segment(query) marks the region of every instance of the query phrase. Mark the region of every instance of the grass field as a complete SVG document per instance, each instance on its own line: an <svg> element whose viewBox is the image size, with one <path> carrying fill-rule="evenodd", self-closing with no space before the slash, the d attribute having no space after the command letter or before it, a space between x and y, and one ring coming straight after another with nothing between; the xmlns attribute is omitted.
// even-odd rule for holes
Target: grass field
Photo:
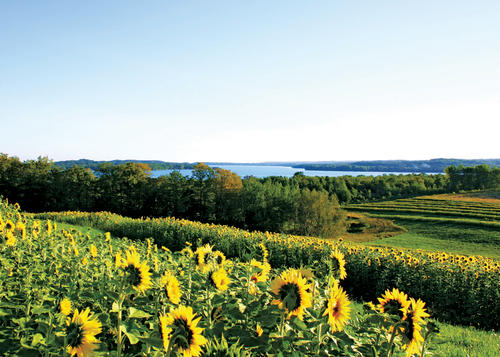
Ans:
<svg viewBox="0 0 500 357"><path fill-rule="evenodd" d="M404 228L407 232L387 237L374 236L366 237L367 245L397 247L435 251L444 251L457 254L470 255L480 255L500 260L500 199L496 198L500 196L497 191L486 191L466 194L446 194L418 197L409 199L352 205L346 207L349 211L360 212L374 218L391 220L395 225Z"/></svg>

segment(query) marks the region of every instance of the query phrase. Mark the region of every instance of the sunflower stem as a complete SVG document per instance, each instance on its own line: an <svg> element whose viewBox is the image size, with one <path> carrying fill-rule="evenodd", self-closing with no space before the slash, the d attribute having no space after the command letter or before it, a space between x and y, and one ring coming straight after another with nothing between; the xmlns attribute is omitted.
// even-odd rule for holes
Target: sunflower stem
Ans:
<svg viewBox="0 0 500 357"><path fill-rule="evenodd" d="M318 349L317 351L319 355L319 353L321 348L322 338L322 329L323 323L320 323L318 331Z"/></svg>
<svg viewBox="0 0 500 357"><path fill-rule="evenodd" d="M285 333L284 334L285 326L285 310L283 310L283 313L281 315L281 319L279 331L281 337L284 337Z"/></svg>
<svg viewBox="0 0 500 357"><path fill-rule="evenodd" d="M398 322L393 328L392 334L391 335L387 352L387 357L391 357L393 352L394 342L395 338L397 334L397 330L398 330L400 325Z"/></svg>
<svg viewBox="0 0 500 357"><path fill-rule="evenodd" d="M118 306L117 330L117 339L118 337L117 346L117 352L116 357L121 357L122 347L122 332L121 328L122 318L122 307L125 295L121 294L120 294Z"/></svg>
<svg viewBox="0 0 500 357"><path fill-rule="evenodd" d="M168 347L166 353L166 357L170 357L172 350L172 337L169 341Z"/></svg>

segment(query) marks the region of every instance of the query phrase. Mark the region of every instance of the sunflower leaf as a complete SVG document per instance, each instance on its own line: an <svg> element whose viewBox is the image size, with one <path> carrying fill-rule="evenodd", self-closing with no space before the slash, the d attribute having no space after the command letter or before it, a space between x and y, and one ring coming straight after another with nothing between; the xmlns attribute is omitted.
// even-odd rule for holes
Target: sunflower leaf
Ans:
<svg viewBox="0 0 500 357"><path fill-rule="evenodd" d="M152 316L148 313L144 311L137 309L133 307L130 307L129 310L129 318L147 318Z"/></svg>

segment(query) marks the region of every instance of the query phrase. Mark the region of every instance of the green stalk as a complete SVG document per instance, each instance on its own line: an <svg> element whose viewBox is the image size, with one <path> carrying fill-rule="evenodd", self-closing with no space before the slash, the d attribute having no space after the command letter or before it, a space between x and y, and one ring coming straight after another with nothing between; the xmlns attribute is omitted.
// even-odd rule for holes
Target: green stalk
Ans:
<svg viewBox="0 0 500 357"><path fill-rule="evenodd" d="M117 339L118 337L117 346L117 352L116 357L121 357L122 347L122 333L121 329L122 317L122 307L124 299L124 295L120 293L118 308L117 329Z"/></svg>
<svg viewBox="0 0 500 357"><path fill-rule="evenodd" d="M393 352L393 350L394 340L397 334L397 331L400 325L400 322L393 327L393 331L390 338L388 350L387 355L387 357L391 357Z"/></svg>
<svg viewBox="0 0 500 357"><path fill-rule="evenodd" d="M318 349L317 351L319 355L319 353L321 348L322 338L322 328L323 324L322 322L319 326L318 333Z"/></svg>
<svg viewBox="0 0 500 357"><path fill-rule="evenodd" d="M283 312L281 316L281 319L279 331L281 337L284 337L285 333L284 335L285 319L285 310L283 310Z"/></svg>

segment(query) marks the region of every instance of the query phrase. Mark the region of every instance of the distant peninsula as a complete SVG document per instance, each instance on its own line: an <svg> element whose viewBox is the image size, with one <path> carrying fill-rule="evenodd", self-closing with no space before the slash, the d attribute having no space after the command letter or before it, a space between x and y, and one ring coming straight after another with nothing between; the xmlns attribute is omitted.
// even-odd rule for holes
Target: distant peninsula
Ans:
<svg viewBox="0 0 500 357"><path fill-rule="evenodd" d="M378 172L412 172L443 173L445 168L449 166L457 166L462 165L465 167L481 165L485 164L491 167L500 167L500 159L454 159L436 158L438 159L424 160L381 160L369 161L313 163L297 164L291 166L295 168L302 168L306 170L333 171L359 171L363 172L367 171Z"/></svg>

